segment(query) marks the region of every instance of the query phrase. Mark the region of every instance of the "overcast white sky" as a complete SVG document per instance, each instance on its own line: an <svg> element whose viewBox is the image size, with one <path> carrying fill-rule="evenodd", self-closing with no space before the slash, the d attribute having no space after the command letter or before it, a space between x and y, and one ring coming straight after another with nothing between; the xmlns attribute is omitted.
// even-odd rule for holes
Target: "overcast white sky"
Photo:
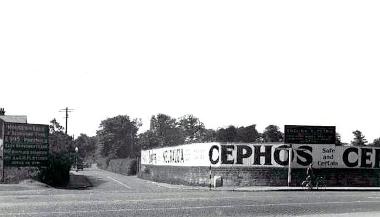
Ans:
<svg viewBox="0 0 380 217"><path fill-rule="evenodd" d="M270 123L283 127L284 124L335 125L344 142L351 142L353 130L360 129L370 142L380 136L380 111L379 88L380 52L380 1L269 1L226 1L222 0L162 1L113 1L79 0L49 1L0 1L0 107L5 107L7 114L27 115L30 123L48 124L54 117L64 125L64 114L58 111L66 106L75 109L69 120L69 133L95 135L101 120L124 113L134 118L143 118L143 130L149 128L149 120L152 115L162 113L177 117L190 113L198 117L209 128L225 127L231 124L238 126L256 124L260 132Z"/></svg>

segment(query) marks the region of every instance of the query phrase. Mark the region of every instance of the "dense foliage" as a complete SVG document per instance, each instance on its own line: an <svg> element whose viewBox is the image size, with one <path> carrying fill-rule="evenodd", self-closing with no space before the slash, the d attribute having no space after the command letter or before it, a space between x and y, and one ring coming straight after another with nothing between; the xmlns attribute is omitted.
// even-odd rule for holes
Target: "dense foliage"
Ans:
<svg viewBox="0 0 380 217"><path fill-rule="evenodd" d="M367 144L367 141L361 131L357 130L356 129L353 133L354 135L354 139L355 140L351 141L351 145L354 146L363 146Z"/></svg>
<svg viewBox="0 0 380 217"><path fill-rule="evenodd" d="M259 141L260 135L256 129L256 125L251 125L246 127L242 127L236 128L237 127L230 125L232 126L230 126L226 128L221 128L217 130L216 135L216 141L219 142L243 142L247 143L251 142L255 142Z"/></svg>
<svg viewBox="0 0 380 217"><path fill-rule="evenodd" d="M65 134L64 129L56 120L57 119L53 119L50 123L49 128L49 145L50 153L54 154L57 153L69 153L74 152L75 147L74 146L73 138L72 137Z"/></svg>
<svg viewBox="0 0 380 217"><path fill-rule="evenodd" d="M97 145L101 156L112 159L119 158L134 157L139 154L139 147L137 147L137 131L141 125L141 121L137 119L130 120L129 116L125 115L120 115L115 117L104 120L100 123L100 130L97 131Z"/></svg>
<svg viewBox="0 0 380 217"><path fill-rule="evenodd" d="M70 170L73 162L72 160L72 156L68 153L55 153L49 155L48 162L47 166L43 168L40 168L39 175L39 180L49 185L59 187L63 187L67 185L70 179Z"/></svg>
<svg viewBox="0 0 380 217"><path fill-rule="evenodd" d="M380 147L380 138L375 138L377 139L374 139L373 143L371 145L376 147Z"/></svg>
<svg viewBox="0 0 380 217"><path fill-rule="evenodd" d="M282 142L284 138L284 134L280 131L278 126L274 125L270 125L266 127L262 135L264 142Z"/></svg>
<svg viewBox="0 0 380 217"><path fill-rule="evenodd" d="M69 136L64 133L64 128L54 119L50 122L49 129L49 152L48 161L46 167L39 168L38 178L43 182L47 184L52 186L63 187L67 185L70 179L70 170L73 162L74 144L73 138Z"/></svg>
<svg viewBox="0 0 380 217"><path fill-rule="evenodd" d="M139 135L139 144L141 148L146 149L156 147L173 146L181 144L189 143L202 142L211 142L216 140L216 134L214 130L206 129L203 123L199 119L192 115L186 115L179 118L178 120L169 116L165 114L158 114L151 117L150 124L150 128L148 131L144 132Z"/></svg>
<svg viewBox="0 0 380 217"><path fill-rule="evenodd" d="M75 139L74 142L74 146L77 147L78 147L78 158L86 162L94 162L95 158L95 154L96 148L97 139L94 135L94 137L90 137L85 134L80 134L80 136Z"/></svg>

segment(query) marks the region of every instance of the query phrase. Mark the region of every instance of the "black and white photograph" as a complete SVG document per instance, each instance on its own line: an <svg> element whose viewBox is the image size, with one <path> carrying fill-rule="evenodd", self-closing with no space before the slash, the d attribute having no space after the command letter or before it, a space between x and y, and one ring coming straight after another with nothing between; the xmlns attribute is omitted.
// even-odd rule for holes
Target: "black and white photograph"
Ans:
<svg viewBox="0 0 380 217"><path fill-rule="evenodd" d="M235 0L0 0L0 217L67 217L233 217L270 216L287 217L372 217L380 215L380 1L372 0Z"/></svg>

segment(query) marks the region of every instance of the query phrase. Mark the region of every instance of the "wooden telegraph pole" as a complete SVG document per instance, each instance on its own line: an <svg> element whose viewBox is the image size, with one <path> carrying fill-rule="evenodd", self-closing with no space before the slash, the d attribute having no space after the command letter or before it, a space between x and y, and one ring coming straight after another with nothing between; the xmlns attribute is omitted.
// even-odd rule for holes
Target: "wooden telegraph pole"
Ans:
<svg viewBox="0 0 380 217"><path fill-rule="evenodd" d="M75 111L73 110L75 109L70 109L67 107L65 108L60 110L60 112L65 112L65 134L67 135L68 128L68 124L69 112Z"/></svg>

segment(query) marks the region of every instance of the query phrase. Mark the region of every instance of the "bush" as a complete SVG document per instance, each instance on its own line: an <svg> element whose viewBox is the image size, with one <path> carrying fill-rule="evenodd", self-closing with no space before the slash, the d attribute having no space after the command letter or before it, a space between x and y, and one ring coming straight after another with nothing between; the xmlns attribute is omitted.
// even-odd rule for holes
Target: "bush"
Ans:
<svg viewBox="0 0 380 217"><path fill-rule="evenodd" d="M70 154L65 152L63 153L59 153L51 154L48 159L48 163L46 167L45 168L41 168L39 172L39 180L42 182L52 186L59 187L63 187L67 185L70 179L70 170L73 163L72 158Z"/></svg>
<svg viewBox="0 0 380 217"><path fill-rule="evenodd" d="M108 166L109 160L110 159L104 158L97 158L96 161L97 167L101 169L106 170Z"/></svg>

